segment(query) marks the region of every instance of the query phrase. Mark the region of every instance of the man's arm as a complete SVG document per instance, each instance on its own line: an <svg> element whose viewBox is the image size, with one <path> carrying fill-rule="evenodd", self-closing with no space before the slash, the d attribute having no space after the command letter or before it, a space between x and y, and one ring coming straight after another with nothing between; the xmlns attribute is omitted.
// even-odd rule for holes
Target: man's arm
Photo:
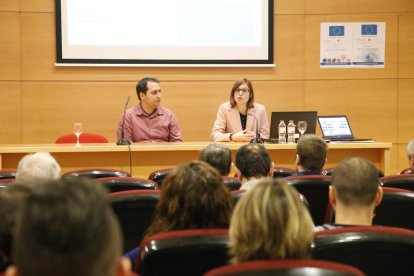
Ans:
<svg viewBox="0 0 414 276"><path fill-rule="evenodd" d="M182 142L181 132L178 121L174 113L171 112L170 119L170 127L169 142Z"/></svg>

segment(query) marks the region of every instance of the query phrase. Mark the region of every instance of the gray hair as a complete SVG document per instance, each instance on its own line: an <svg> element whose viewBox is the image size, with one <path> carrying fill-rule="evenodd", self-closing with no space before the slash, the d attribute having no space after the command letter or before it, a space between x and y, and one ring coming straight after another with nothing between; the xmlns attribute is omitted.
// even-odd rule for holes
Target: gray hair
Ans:
<svg viewBox="0 0 414 276"><path fill-rule="evenodd" d="M407 156L412 155L414 155L414 139L410 141L407 146Z"/></svg>
<svg viewBox="0 0 414 276"><path fill-rule="evenodd" d="M19 162L16 174L16 181L27 181L31 182L36 181L52 180L56 180L60 178L61 170L59 165L55 159L48 153L44 152L37 152L39 153L29 154L23 157Z"/></svg>

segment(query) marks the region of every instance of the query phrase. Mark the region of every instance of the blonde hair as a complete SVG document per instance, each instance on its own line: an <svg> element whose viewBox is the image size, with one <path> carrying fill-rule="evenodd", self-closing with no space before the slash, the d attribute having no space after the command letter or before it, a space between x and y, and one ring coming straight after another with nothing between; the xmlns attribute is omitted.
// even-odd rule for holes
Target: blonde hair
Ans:
<svg viewBox="0 0 414 276"><path fill-rule="evenodd" d="M230 255L233 256L232 262L235 263L252 260L263 260L293 258L309 258L311 253L311 245L313 238L313 229L314 225L307 209L300 199L299 194L294 187L289 186L285 180L281 179L269 179L261 181L252 189L243 196L237 204L231 219L230 228Z"/></svg>

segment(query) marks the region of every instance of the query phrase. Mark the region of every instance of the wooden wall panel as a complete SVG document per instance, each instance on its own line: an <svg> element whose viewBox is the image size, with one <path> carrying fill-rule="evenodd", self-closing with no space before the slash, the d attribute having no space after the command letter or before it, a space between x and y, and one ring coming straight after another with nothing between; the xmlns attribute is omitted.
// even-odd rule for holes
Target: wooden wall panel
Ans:
<svg viewBox="0 0 414 276"><path fill-rule="evenodd" d="M20 0L20 7L21 11L26 12L54 12L55 10L55 0Z"/></svg>
<svg viewBox="0 0 414 276"><path fill-rule="evenodd" d="M374 14L376 15L366 14L355 15L340 15L306 16L305 25L306 42L305 71L305 79L358 79L381 78L397 78L398 32L398 16L391 14ZM381 69L377 68L373 69L365 68L356 69L324 68L320 69L320 23L327 22L375 22L386 22L385 68Z"/></svg>
<svg viewBox="0 0 414 276"><path fill-rule="evenodd" d="M413 53L414 47L414 14L405 14L399 16L399 39L398 43L399 47L399 57L398 61L399 67L399 78L414 78L414 66L413 68L414 61L414 57ZM414 7L414 2L412 2L412 3Z"/></svg>
<svg viewBox="0 0 414 276"><path fill-rule="evenodd" d="M274 0L274 8L275 14L304 14L305 8L305 0Z"/></svg>
<svg viewBox="0 0 414 276"><path fill-rule="evenodd" d="M19 13L15 12L0 12L0 80L20 80L20 65L21 61L20 56L20 34Z"/></svg>
<svg viewBox="0 0 414 276"><path fill-rule="evenodd" d="M17 144L22 143L22 119L21 112L22 108L21 99L21 88L20 82L6 82L2 81L0 84L0 99L1 103L0 114L0 143L15 143Z"/></svg>
<svg viewBox="0 0 414 276"><path fill-rule="evenodd" d="M305 0L305 12L308 14L338 14L361 13L377 13L400 12L414 12L414 6L412 0L396 0L392 1L386 0L374 0L376 1L368 0L345 0L347 1L339 0Z"/></svg>
<svg viewBox="0 0 414 276"><path fill-rule="evenodd" d="M313 109L318 110L318 115L328 115L347 114L355 136L368 138L372 138L378 141L393 142L397 142L397 126L395 123L397 120L397 80L360 80L338 81L309 81L305 82L306 102L307 109Z"/></svg>
<svg viewBox="0 0 414 276"><path fill-rule="evenodd" d="M398 83L398 129L399 137L398 142L403 143L407 143L409 140L414 139L414 119L413 121L414 107L413 101L414 95L414 79L401 79Z"/></svg>
<svg viewBox="0 0 414 276"><path fill-rule="evenodd" d="M9 12L13 11L14 12L19 11L19 0L3 0L1 1L0 2L0 11L5 11Z"/></svg>
<svg viewBox="0 0 414 276"><path fill-rule="evenodd" d="M392 166L392 173L395 174L399 173L402 170L409 167L409 165L408 158L406 153L407 143L411 140L407 140L405 143L401 143L393 144L393 148L396 156L397 156L397 160L393 163L396 166ZM414 138L414 134L413 137L411 138Z"/></svg>

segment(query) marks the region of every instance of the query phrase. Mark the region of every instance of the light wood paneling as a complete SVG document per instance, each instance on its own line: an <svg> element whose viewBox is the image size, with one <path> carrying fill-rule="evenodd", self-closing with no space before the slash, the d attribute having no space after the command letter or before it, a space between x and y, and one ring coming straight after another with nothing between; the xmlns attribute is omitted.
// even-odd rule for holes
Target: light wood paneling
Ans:
<svg viewBox="0 0 414 276"><path fill-rule="evenodd" d="M305 25L306 42L305 67L305 79L359 79L382 78L397 78L397 71L398 31L398 16L391 14L377 14L373 15L369 14L365 14L353 15L340 15L306 16ZM379 69L359 68L361 69L320 68L320 23L325 22L386 22L385 68Z"/></svg>
<svg viewBox="0 0 414 276"><path fill-rule="evenodd" d="M274 0L274 8L275 14L304 14L305 8L305 0Z"/></svg>
<svg viewBox="0 0 414 276"><path fill-rule="evenodd" d="M55 10L55 0L20 0L20 6L21 11L26 12L54 12Z"/></svg>
<svg viewBox="0 0 414 276"><path fill-rule="evenodd" d="M402 79L397 83L399 84L398 89L398 128L399 136L398 143L407 143L409 140L414 139L414 121L413 117L414 111L414 106L413 102L414 94L414 79Z"/></svg>
<svg viewBox="0 0 414 276"><path fill-rule="evenodd" d="M0 11L8 11L6 12L15 11L19 11L19 0L4 0L0 1Z"/></svg>
<svg viewBox="0 0 414 276"><path fill-rule="evenodd" d="M6 82L2 81L4 82L0 82L0 97L1 101L0 116L0 143L22 143L22 121L21 110L22 106L21 101L21 88L19 82Z"/></svg>
<svg viewBox="0 0 414 276"><path fill-rule="evenodd" d="M349 81L309 81L305 83L306 99L306 108L318 110L318 115L328 115L347 114L355 136L360 137L372 138L378 141L396 142L397 140L397 108L397 80L353 80Z"/></svg>
<svg viewBox="0 0 414 276"><path fill-rule="evenodd" d="M414 78L414 66L413 68L414 61L414 57L413 53L414 47L414 14L410 14L404 15L399 16L399 61L398 59L399 65L399 78ZM414 2L412 2L413 7L414 6Z"/></svg>
<svg viewBox="0 0 414 276"><path fill-rule="evenodd" d="M412 139L408 140L404 143L401 143L393 144L393 149L395 149L396 154L395 154L397 157L394 163L395 165L396 166L392 166L392 174L397 174L402 170L409 167L409 164L406 152L406 149L408 142ZM413 137L411 138L414 138L414 134Z"/></svg>
<svg viewBox="0 0 414 276"><path fill-rule="evenodd" d="M0 12L0 80L20 80L20 34L19 14L16 12Z"/></svg>
<svg viewBox="0 0 414 276"><path fill-rule="evenodd" d="M392 1L386 0L345 0L347 1L339 0L305 0L305 12L308 14L337 14L360 13L370 13L372 14L377 13L400 12L414 12L414 7L412 0L396 0Z"/></svg>

